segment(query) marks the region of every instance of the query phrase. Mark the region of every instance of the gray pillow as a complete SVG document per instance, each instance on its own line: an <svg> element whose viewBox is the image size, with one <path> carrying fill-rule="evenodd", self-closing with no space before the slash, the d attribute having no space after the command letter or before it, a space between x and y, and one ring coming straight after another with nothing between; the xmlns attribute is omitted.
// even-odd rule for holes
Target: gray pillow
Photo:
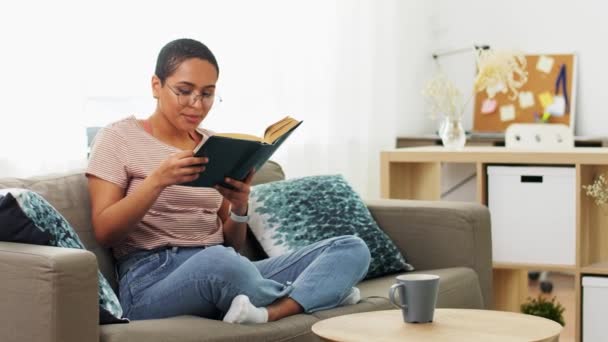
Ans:
<svg viewBox="0 0 608 342"><path fill-rule="evenodd" d="M275 182L253 186L250 194L249 211L250 218L249 225L256 238L266 253L271 257L294 251L315 242L332 237L344 235L355 235L364 240L371 252L371 262L366 278L372 278L391 273L414 270L391 240L377 225L364 203L342 176L337 175L307 177Z"/></svg>

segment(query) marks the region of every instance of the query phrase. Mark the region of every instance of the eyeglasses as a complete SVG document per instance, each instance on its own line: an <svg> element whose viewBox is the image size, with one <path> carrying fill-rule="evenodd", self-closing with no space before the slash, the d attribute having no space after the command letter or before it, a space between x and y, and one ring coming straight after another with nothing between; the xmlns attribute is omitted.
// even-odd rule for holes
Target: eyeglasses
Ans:
<svg viewBox="0 0 608 342"><path fill-rule="evenodd" d="M204 108L210 108L214 103L217 97L219 103L223 100L213 92L205 91L200 94L190 90L179 89L175 89L167 83L167 87L177 96L178 103L183 106L195 106L196 102L200 99L201 103Z"/></svg>

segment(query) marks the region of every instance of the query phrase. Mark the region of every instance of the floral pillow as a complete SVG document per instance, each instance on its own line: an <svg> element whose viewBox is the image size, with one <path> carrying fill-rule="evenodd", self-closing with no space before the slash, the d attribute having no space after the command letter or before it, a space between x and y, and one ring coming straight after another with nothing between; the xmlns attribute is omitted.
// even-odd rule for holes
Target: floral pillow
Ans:
<svg viewBox="0 0 608 342"><path fill-rule="evenodd" d="M344 235L355 235L365 241L371 253L371 262L366 278L371 278L390 273L414 270L390 239L377 225L366 206L342 176L336 175L308 177L274 182L253 186L250 194L249 211L250 218L249 225L258 242L270 257L288 253L315 242L332 237Z"/></svg>
<svg viewBox="0 0 608 342"><path fill-rule="evenodd" d="M40 195L29 190L21 189L6 189L1 192L6 194L0 201L0 216L6 224L0 232L0 240L6 241L48 245L60 247L86 249L74 230L63 216L57 211ZM126 322L128 321L122 318L123 312L118 299L105 277L98 271L98 284L100 319L100 324Z"/></svg>

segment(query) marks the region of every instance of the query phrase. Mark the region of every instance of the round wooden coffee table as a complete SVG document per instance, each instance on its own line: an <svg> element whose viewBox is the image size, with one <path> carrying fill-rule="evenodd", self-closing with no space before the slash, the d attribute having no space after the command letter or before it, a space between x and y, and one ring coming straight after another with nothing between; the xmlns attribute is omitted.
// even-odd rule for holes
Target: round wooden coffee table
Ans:
<svg viewBox="0 0 608 342"><path fill-rule="evenodd" d="M484 310L460 309L435 309L434 322L425 324L409 323L404 323L400 310L393 310L359 313L335 317L317 322L312 327L312 331L317 335L327 340L334 341L477 341L558 341L562 326L555 322L541 317L511 312Z"/></svg>

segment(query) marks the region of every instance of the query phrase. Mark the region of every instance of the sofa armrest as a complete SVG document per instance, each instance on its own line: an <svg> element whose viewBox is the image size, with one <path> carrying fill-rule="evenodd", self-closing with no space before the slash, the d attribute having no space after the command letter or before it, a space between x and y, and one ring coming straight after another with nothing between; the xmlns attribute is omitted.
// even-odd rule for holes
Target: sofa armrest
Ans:
<svg viewBox="0 0 608 342"><path fill-rule="evenodd" d="M99 341L99 317L97 264L94 254L85 250L4 242L0 242L0 335L3 341L28 341L32 342L45 341L56 342Z"/></svg>
<svg viewBox="0 0 608 342"><path fill-rule="evenodd" d="M492 253L490 215L487 207L476 203L433 201L384 199L367 201L368 208L378 224L397 246L411 264L418 270L466 266L475 270L479 278L485 307L490 309L493 304L492 295Z"/></svg>

